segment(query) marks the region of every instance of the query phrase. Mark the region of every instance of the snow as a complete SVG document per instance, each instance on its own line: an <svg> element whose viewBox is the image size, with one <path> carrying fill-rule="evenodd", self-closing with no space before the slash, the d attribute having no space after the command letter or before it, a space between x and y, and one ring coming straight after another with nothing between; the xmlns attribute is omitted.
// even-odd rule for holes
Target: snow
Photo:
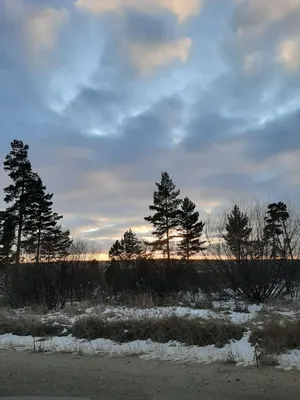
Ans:
<svg viewBox="0 0 300 400"><path fill-rule="evenodd" d="M208 363L218 361L226 361L229 357L241 365L251 365L253 362L253 350L248 341L248 333L239 341L233 340L222 348L218 348L212 345L202 347L194 346L186 346L178 342L160 343L150 341L138 340L128 343L119 344L107 339L98 339L89 341L75 338L70 335L65 337L55 337L44 340L43 338L34 338L30 336L21 337L13 334L7 334L0 336L0 348L13 348L16 350L22 350L58 352L75 352L83 354L92 354L107 353L111 355L140 355L142 359L153 360L161 360L177 362L197 362Z"/></svg>
<svg viewBox="0 0 300 400"><path fill-rule="evenodd" d="M120 307L108 308L99 314L96 308L90 308L86 310L87 315L101 316L108 320L124 320L146 318L160 318L174 316L196 318L210 319L212 318L219 319L221 318L226 319L234 323L241 324L245 323L255 318L260 308L258 305L257 307L253 307L253 311L249 311L249 313L242 313L229 310L221 311L216 311L204 309L195 309L187 307L159 307L146 309L132 308Z"/></svg>
<svg viewBox="0 0 300 400"><path fill-rule="evenodd" d="M281 368L287 370L295 368L299 369L300 367L300 350L296 349L292 350L290 350L290 351L284 354L282 354L278 357L278 361Z"/></svg>
<svg viewBox="0 0 300 400"><path fill-rule="evenodd" d="M252 305L248 307L249 312L247 313L234 311L228 306L224 307L220 310L216 305L216 310L204 309L197 309L188 307L178 306L158 307L145 309L124 307L120 306L112 307L110 306L106 307L100 306L90 307L82 310L76 315L71 315L63 310L53 312L43 315L34 314L22 309L14 310L15 315L10 318L18 318L25 316L37 319L45 323L52 323L56 322L63 326L71 326L79 319L89 316L93 316L100 317L108 321L125 320L148 318L161 318L173 316L194 318L213 319L224 319L236 324L243 324L247 323L255 318L263 306Z"/></svg>

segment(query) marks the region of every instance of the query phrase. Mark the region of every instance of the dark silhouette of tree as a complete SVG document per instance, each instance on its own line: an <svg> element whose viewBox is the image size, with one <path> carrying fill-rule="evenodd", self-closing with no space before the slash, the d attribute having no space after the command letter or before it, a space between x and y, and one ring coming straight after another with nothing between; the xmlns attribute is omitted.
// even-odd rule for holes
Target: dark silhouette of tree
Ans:
<svg viewBox="0 0 300 400"><path fill-rule="evenodd" d="M12 215L2 211L0 214L0 264L11 264L14 258L14 254L13 247L15 243L15 220Z"/></svg>
<svg viewBox="0 0 300 400"><path fill-rule="evenodd" d="M189 260L191 256L195 255L205 249L204 245L205 241L200 240L203 230L205 224L201 221L199 221L199 212L195 211L196 205L187 197L185 197L181 205L181 209L179 213L179 217L178 221L181 240L178 246L178 254L184 259Z"/></svg>
<svg viewBox="0 0 300 400"><path fill-rule="evenodd" d="M121 260L123 256L124 250L119 240L116 240L111 247L109 251L109 258L114 261L115 260Z"/></svg>
<svg viewBox="0 0 300 400"><path fill-rule="evenodd" d="M130 229L125 232L123 237L120 242L118 239L112 246L109 252L109 256L111 260L131 260L135 259L142 258L144 253L144 247L142 241L138 239L137 235L133 233L134 232Z"/></svg>
<svg viewBox="0 0 300 400"><path fill-rule="evenodd" d="M61 226L57 224L44 236L41 242L40 251L40 259L47 262L66 258L70 253L70 248L72 243L72 239L70 237L70 230L63 230Z"/></svg>
<svg viewBox="0 0 300 400"><path fill-rule="evenodd" d="M152 216L146 217L144 219L154 225L155 230L151 233L159 239L153 243L154 248L161 248L167 255L168 264L170 261L170 240L173 238L172 231L178 228L179 207L182 201L181 199L178 199L180 192L175 185L167 172L163 172L161 176L161 182L156 184L158 190L154 192L153 201L153 205L149 205L149 209L154 212Z"/></svg>
<svg viewBox="0 0 300 400"><path fill-rule="evenodd" d="M32 254L36 263L40 262L41 255L41 251L46 243L48 248L47 253L48 255L50 237L51 241L52 251L57 255L57 247L59 247L59 252L67 253L71 242L68 240L62 240L63 236L58 225L58 221L63 217L52 211L53 200L52 202L53 194L46 193L46 186L44 186L40 177L35 173L32 181L31 196L31 202L27 209L27 213L31 216L25 220L24 229L24 234L25 238L23 242L23 248L27 254ZM61 248L61 247L65 241L65 249ZM57 242L55 245L54 236Z"/></svg>
<svg viewBox="0 0 300 400"><path fill-rule="evenodd" d="M290 255L291 259L293 259L293 252L291 246L291 240L288 234L287 229L287 222L289 218L289 213L288 213L286 204L282 202L272 203L268 205L267 215L264 220L265 220L265 224L264 231L265 239L270 242L271 246L271 252L270 257L274 259L280 257L287 258L288 254Z"/></svg>
<svg viewBox="0 0 300 400"><path fill-rule="evenodd" d="M253 229L249 225L249 219L247 215L241 211L239 207L235 205L231 213L226 215L226 234L224 235L224 239L232 254L238 262L247 256L247 250L249 243L249 237Z"/></svg>
<svg viewBox="0 0 300 400"><path fill-rule="evenodd" d="M31 200L32 174L31 164L28 158L28 152L29 146L23 144L23 142L19 140L14 140L11 144L11 150L4 162L4 170L7 171L13 183L7 186L4 190L5 196L4 201L11 205L6 212L11 215L11 218L14 219L17 232L16 243L16 251L15 260L16 264L20 264L22 241L22 237L27 210Z"/></svg>

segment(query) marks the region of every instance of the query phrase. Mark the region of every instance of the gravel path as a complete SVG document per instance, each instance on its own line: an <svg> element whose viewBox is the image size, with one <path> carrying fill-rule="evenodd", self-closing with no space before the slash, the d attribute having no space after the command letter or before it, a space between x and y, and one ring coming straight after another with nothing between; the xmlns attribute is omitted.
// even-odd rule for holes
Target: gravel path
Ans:
<svg viewBox="0 0 300 400"><path fill-rule="evenodd" d="M89 357L66 354L54 354L19 352L12 350L0 351L0 396L70 396L104 400L208 400L258 400L263 399L282 400L283 398L291 400L300 398L300 372L296 371L283 372L272 368L240 368L227 364L193 365L182 365L167 363L144 361L138 358Z"/></svg>

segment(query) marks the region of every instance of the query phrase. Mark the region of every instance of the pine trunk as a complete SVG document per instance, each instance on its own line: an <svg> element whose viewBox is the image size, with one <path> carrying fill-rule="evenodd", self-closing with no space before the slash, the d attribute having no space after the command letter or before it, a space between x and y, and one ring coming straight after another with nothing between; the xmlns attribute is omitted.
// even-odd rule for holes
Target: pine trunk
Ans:
<svg viewBox="0 0 300 400"><path fill-rule="evenodd" d="M22 190L20 198L20 208L19 212L18 231L17 240L16 259L16 264L20 264L21 246L22 233L23 225L23 206L22 202L24 197L25 187L25 182L24 177L23 175Z"/></svg>

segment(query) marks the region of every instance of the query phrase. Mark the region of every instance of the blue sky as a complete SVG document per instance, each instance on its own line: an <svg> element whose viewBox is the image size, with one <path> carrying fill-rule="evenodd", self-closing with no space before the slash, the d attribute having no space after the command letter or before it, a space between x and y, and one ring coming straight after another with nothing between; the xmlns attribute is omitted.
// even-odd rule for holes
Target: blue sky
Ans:
<svg viewBox="0 0 300 400"><path fill-rule="evenodd" d="M41 176L49 191L55 193L55 210L64 215L64 224L74 233L97 241L105 253L113 241L131 227L141 236L147 236L150 227L144 222L155 186L162 171L168 171L184 196L189 196L197 205L202 215L226 207L236 200L254 198L270 201L291 200L300 209L300 0L16 0L0 0L0 151L2 159L8 153L10 140L21 139L29 145L33 167ZM0 185L5 186L8 178L1 172Z"/></svg>

